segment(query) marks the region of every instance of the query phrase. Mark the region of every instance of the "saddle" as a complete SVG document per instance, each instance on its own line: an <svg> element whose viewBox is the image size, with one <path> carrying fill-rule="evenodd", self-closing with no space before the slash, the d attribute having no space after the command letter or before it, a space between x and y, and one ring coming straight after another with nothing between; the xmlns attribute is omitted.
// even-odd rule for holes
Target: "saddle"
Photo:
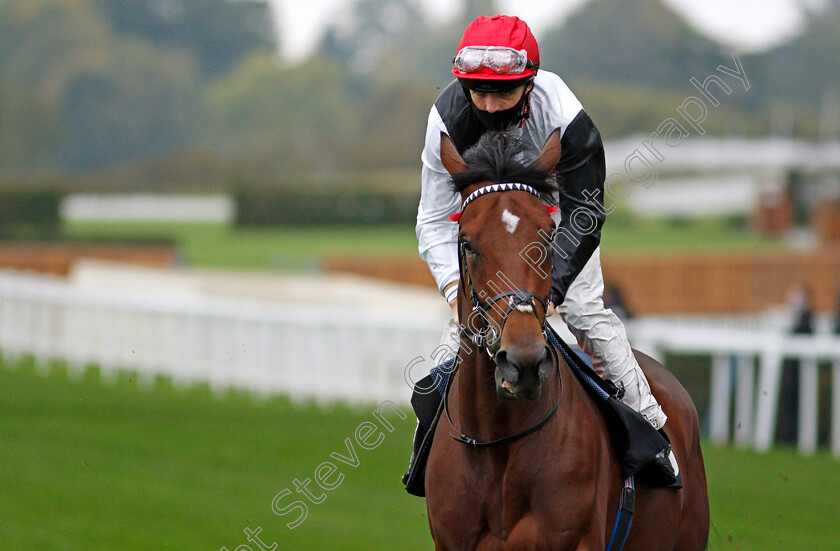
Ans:
<svg viewBox="0 0 840 551"><path fill-rule="evenodd" d="M549 341L566 361L585 389L594 397L607 423L614 449L620 464L623 478L635 477L639 484L656 487L682 488L682 480L679 474L675 480L653 467L655 458L670 447L670 443L664 431L657 431L639 413L620 401L624 389L619 389L611 382L600 377L583 357L564 342L549 324L547 324ZM432 369L431 373L416 384L411 403L419 422L418 431L415 435L414 450L409 469L402 479L407 491L414 496L425 497L425 469L435 430L444 409L443 395L449 390L455 357Z"/></svg>

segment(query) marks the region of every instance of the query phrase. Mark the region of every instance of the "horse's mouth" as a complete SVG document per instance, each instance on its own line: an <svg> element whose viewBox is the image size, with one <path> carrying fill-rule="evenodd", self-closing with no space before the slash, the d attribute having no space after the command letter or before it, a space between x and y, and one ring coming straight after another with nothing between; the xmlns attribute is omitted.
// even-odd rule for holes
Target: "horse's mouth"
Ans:
<svg viewBox="0 0 840 551"><path fill-rule="evenodd" d="M501 385L501 389L508 393L511 397L515 397L515 391L512 384L508 381L504 379L502 379Z"/></svg>

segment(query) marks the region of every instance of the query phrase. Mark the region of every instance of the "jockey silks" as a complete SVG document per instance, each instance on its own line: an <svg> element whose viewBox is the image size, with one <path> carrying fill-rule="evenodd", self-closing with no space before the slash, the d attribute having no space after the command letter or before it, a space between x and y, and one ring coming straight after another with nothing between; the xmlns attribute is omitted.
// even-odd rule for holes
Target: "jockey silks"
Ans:
<svg viewBox="0 0 840 551"><path fill-rule="evenodd" d="M600 231L606 216L603 205L603 196L605 171L603 147L600 135L578 100L558 75L540 69L533 80L534 86L527 99L528 117L521 126L513 125L510 132L530 145L537 155L554 129L560 129L562 154L557 170L562 193L559 198L561 213L555 245L552 295L556 303L564 297L568 288L600 242ZM428 264L441 292L450 283L458 280L457 225L448 218L460 209L460 196L449 188L449 177L440 160L440 132L449 135L462 155L488 128L477 114L457 79L443 90L430 112L422 161L422 189L416 227L420 255ZM454 298L455 288L450 288L448 299Z"/></svg>

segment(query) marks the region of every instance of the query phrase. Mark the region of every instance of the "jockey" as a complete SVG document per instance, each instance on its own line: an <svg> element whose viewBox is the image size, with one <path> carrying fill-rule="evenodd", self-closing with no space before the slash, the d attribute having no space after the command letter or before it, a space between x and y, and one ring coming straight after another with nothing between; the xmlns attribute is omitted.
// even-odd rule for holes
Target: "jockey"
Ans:
<svg viewBox="0 0 840 551"><path fill-rule="evenodd" d="M458 46L451 73L457 78L444 89L430 111L422 157L422 187L416 227L420 255L427 263L442 295L454 312L440 343L457 352L459 340L456 299L459 277L457 226L448 216L460 210L461 197L450 188L450 176L440 160L441 131L450 137L461 155L488 130L507 130L539 152L555 129L560 131L562 156L556 168L560 185L559 210L553 215L558 231L555 235L551 294L547 316L556 310L591 360L597 373L625 390L622 401L636 410L658 431L666 422L666 415L652 394L646 378L633 355L622 323L612 311L604 307L602 296L604 285L600 262L600 231L606 217L603 202L605 171L604 149L598 130L573 93L559 76L541 69L537 42L526 23L515 16L478 17L467 27ZM660 468L667 470L672 462L662 456Z"/></svg>

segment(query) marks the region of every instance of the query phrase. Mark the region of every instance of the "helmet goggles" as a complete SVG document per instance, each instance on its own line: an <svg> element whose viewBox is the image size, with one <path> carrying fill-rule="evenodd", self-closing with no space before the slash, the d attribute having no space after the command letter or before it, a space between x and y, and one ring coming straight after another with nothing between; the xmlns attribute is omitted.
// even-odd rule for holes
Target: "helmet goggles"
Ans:
<svg viewBox="0 0 840 551"><path fill-rule="evenodd" d="M490 71L500 75L514 75L522 73L527 69L536 70L539 66L539 62L528 61L526 50L518 50L508 47L486 46L468 46L461 49L452 61L459 72L466 74L471 74Z"/></svg>

